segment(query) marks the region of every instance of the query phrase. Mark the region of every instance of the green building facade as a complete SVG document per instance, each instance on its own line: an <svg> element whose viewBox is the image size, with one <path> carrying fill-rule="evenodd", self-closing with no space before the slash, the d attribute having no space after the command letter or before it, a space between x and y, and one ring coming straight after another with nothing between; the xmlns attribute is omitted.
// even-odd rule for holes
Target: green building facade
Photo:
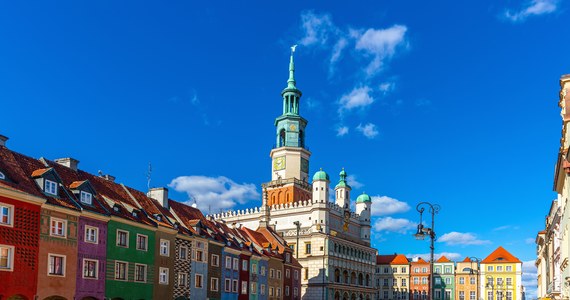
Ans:
<svg viewBox="0 0 570 300"><path fill-rule="evenodd" d="M455 264L444 256L443 256L435 262L433 267L434 273L434 300L455 300Z"/></svg>

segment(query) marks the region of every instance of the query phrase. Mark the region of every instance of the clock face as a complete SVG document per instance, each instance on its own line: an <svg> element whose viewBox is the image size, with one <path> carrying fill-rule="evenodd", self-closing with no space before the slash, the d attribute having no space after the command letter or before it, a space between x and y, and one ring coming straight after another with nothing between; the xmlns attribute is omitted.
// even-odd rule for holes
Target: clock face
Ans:
<svg viewBox="0 0 570 300"><path fill-rule="evenodd" d="M307 173L309 172L309 161L307 159L303 158L301 158L301 171Z"/></svg>
<svg viewBox="0 0 570 300"><path fill-rule="evenodd" d="M274 158L273 163L273 167L274 171L282 170L286 168L285 167L286 161L284 156L280 156L282 157L278 157Z"/></svg>
<svg viewBox="0 0 570 300"><path fill-rule="evenodd" d="M291 131L295 131L297 129L295 124L291 124L289 127L289 128Z"/></svg>

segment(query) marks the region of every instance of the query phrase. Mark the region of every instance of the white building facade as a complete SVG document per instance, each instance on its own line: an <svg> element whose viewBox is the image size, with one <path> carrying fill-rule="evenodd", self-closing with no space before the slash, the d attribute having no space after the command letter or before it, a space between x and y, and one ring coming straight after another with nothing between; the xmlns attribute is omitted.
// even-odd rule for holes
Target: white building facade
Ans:
<svg viewBox="0 0 570 300"><path fill-rule="evenodd" d="M305 147L305 129L308 122L299 115L299 101L302 94L297 88L294 73L293 55L291 55L288 85L282 92L283 102L283 114L275 119L276 133L276 144L269 154L272 159L272 176L270 181L262 185L262 206L253 208L216 214L211 217L228 223L255 229L261 226L270 226L280 233L295 252L296 257L303 267L302 276L302 299L373 299L375 294L373 284L377 250L370 246L371 216L371 198L365 194L359 195L354 206L356 210L351 210L351 188L347 181L347 173L342 170L332 196L329 175L321 170L316 172L309 184L309 160L312 153Z"/></svg>

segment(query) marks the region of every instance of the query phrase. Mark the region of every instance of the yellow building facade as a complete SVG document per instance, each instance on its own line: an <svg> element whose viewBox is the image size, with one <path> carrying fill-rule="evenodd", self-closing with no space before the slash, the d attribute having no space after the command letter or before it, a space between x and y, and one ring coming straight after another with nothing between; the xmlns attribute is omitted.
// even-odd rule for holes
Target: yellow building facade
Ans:
<svg viewBox="0 0 570 300"><path fill-rule="evenodd" d="M502 247L499 247L488 256L481 261L480 270L480 279L479 286L481 299L490 300L522 300L522 262Z"/></svg>

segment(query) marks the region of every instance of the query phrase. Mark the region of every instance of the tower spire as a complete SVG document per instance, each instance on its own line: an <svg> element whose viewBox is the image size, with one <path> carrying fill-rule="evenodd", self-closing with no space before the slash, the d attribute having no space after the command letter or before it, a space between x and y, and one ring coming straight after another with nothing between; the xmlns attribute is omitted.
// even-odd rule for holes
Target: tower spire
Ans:
<svg viewBox="0 0 570 300"><path fill-rule="evenodd" d="M289 70L289 78L287 82L288 82L288 88L296 88L296 82L294 76L294 70L295 72L294 64L294 60L293 56L297 45L293 45L291 48L291 52Z"/></svg>

